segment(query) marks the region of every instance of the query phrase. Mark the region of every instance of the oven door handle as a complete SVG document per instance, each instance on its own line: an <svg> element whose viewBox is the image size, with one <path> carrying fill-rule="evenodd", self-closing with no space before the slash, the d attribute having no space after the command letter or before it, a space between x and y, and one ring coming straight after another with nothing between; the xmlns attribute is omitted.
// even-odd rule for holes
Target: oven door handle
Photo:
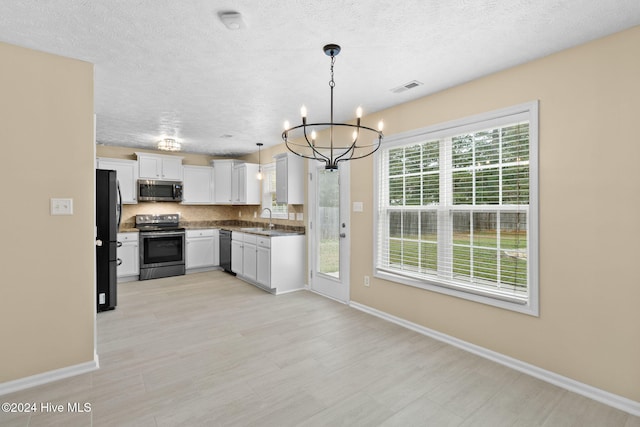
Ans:
<svg viewBox="0 0 640 427"><path fill-rule="evenodd" d="M143 231L145 232L140 232L140 236L143 238L163 237L180 236L184 236L186 232L182 231L175 231L177 232L165 231L154 232L148 231Z"/></svg>

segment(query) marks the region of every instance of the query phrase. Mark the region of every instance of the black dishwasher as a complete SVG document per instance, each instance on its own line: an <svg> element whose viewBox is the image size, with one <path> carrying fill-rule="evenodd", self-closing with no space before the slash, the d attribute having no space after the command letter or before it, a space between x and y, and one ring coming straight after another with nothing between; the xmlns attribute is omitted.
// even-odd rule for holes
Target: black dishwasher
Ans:
<svg viewBox="0 0 640 427"><path fill-rule="evenodd" d="M233 274L231 270L231 231L222 229L219 232L220 266L227 272Z"/></svg>

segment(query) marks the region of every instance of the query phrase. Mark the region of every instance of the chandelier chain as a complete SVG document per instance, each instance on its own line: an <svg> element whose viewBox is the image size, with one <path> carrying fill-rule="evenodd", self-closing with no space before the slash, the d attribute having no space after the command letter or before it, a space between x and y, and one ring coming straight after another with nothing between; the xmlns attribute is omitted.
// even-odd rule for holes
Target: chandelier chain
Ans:
<svg viewBox="0 0 640 427"><path fill-rule="evenodd" d="M330 74L331 78L329 82L329 86L332 88L335 87L334 74L334 68L335 60L335 56L332 55L331 58Z"/></svg>

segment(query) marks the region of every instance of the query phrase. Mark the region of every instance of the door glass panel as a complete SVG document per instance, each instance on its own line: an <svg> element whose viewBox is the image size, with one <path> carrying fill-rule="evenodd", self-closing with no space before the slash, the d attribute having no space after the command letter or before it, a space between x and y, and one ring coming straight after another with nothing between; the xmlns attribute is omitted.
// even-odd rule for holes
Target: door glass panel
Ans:
<svg viewBox="0 0 640 427"><path fill-rule="evenodd" d="M339 210L340 206L339 177L339 171L318 170L318 216L317 220L319 249L318 254L318 264L317 271L321 273L329 275L336 278L340 278L340 219Z"/></svg>

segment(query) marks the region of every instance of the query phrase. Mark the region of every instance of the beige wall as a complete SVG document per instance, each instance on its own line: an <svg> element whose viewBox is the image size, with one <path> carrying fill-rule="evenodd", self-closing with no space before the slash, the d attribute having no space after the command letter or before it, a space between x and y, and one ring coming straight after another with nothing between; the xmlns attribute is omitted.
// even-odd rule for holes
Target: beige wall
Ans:
<svg viewBox="0 0 640 427"><path fill-rule="evenodd" d="M0 383L56 369L94 361L94 258L93 79L93 68L91 64L0 43L0 115L2 122L0 130L3 152L0 175L4 184L0 220L3 226L0 291ZM50 201L52 197L73 198L73 216L50 216Z"/></svg>
<svg viewBox="0 0 640 427"><path fill-rule="evenodd" d="M372 252L372 159L352 163L351 200L364 202L365 213L352 213L352 236L351 300L363 304L596 387L640 402L640 281L634 267L638 265L640 234L640 139L638 135L640 88L640 26L630 30L456 87L367 117L367 122L375 122L382 116L389 135L533 100L540 100L539 179L540 215L540 314L538 318L373 278L370 288L363 287L363 275L373 275Z"/></svg>

